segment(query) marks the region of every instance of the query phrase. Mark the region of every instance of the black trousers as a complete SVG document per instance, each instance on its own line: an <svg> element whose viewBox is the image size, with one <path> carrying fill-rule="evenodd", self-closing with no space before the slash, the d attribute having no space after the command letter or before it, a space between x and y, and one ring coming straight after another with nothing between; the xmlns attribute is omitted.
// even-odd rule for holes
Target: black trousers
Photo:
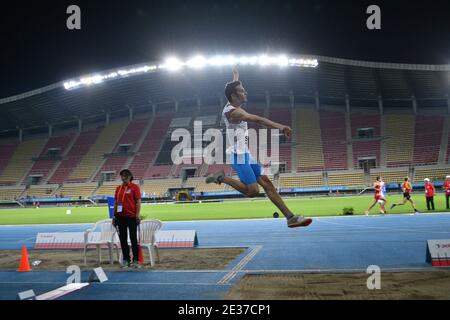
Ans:
<svg viewBox="0 0 450 320"><path fill-rule="evenodd" d="M450 209L449 203L450 195L446 194L446 208L449 209Z"/></svg>
<svg viewBox="0 0 450 320"><path fill-rule="evenodd" d="M123 256L123 260L131 262L130 256L130 252L128 242L128 229L130 233L130 239L132 247L133 261L138 261L138 251L139 253L137 234L137 227L136 218L132 217L116 216L116 219L119 233L119 237Z"/></svg>
<svg viewBox="0 0 450 320"><path fill-rule="evenodd" d="M434 197L426 197L427 209L430 210L435 210L434 201Z"/></svg>

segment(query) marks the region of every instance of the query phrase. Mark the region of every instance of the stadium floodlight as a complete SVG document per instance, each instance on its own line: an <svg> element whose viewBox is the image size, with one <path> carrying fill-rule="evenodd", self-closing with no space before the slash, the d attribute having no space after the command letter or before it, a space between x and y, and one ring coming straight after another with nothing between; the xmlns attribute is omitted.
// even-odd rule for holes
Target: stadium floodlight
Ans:
<svg viewBox="0 0 450 320"><path fill-rule="evenodd" d="M195 69L199 69L204 67L206 66L208 62L206 58L202 56L195 56L186 62L186 64L187 66Z"/></svg>
<svg viewBox="0 0 450 320"><path fill-rule="evenodd" d="M270 64L271 60L267 55L262 55L258 57L258 64L262 66L266 66Z"/></svg>
<svg viewBox="0 0 450 320"><path fill-rule="evenodd" d="M239 60L239 64L244 65L253 65L257 64L258 60L258 57L256 56L246 57L248 56L244 56L237 59Z"/></svg>
<svg viewBox="0 0 450 320"><path fill-rule="evenodd" d="M318 62L317 59L299 59L291 58L293 59L289 59L289 64L290 66L307 67L312 67L314 68L318 66Z"/></svg>
<svg viewBox="0 0 450 320"><path fill-rule="evenodd" d="M169 57L171 58L166 59L165 63L161 66L160 67L171 71L175 71L180 69L183 67L184 63L179 60L180 59L173 57Z"/></svg>
<svg viewBox="0 0 450 320"><path fill-rule="evenodd" d="M212 57L207 60L207 64L211 66L222 66L224 60L222 56L216 56Z"/></svg>
<svg viewBox="0 0 450 320"><path fill-rule="evenodd" d="M236 57L232 55L223 56L219 55L208 58L201 55L195 56L184 62L175 57L171 57L165 60L164 64L156 65L139 65L126 69L121 69L115 70L103 75L99 74L85 76L75 80L70 80L63 83L64 88L68 90L77 88L83 86L89 86L101 83L107 80L111 80L122 77L127 77L139 74L151 72L161 69L166 69L170 71L176 71L186 66L190 68L197 69L208 67L215 67L232 66L237 64L242 65L251 65L289 67L309 67L314 68L318 66L318 59L310 59L295 57L288 57L287 55L271 56L265 54L258 56L244 56Z"/></svg>
<svg viewBox="0 0 450 320"><path fill-rule="evenodd" d="M289 60L286 55L282 55L276 58L276 64L280 66L281 67L285 67L289 65Z"/></svg>

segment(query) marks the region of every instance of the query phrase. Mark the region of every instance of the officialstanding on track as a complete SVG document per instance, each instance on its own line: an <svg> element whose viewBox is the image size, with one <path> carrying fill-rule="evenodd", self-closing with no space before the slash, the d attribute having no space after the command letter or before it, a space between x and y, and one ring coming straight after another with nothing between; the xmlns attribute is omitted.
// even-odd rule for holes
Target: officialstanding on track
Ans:
<svg viewBox="0 0 450 320"><path fill-rule="evenodd" d="M450 209L449 205L450 193L450 175L447 175L443 185L443 189L445 190L446 206L446 209Z"/></svg>
<svg viewBox="0 0 450 320"><path fill-rule="evenodd" d="M425 192L427 208L429 210L435 210L434 201L435 192L435 188L433 184L431 183L429 178L425 178L424 180L425 184Z"/></svg>
<svg viewBox="0 0 450 320"><path fill-rule="evenodd" d="M132 184L133 176L129 169L123 169L120 173L122 184L116 188L115 195L115 203L113 224L117 227L123 255L122 268L132 267L135 268L140 268L138 260L139 249L137 235L137 229L140 222L141 194L139 186L133 183ZM133 256L133 261L131 261L128 240L128 230L129 230Z"/></svg>

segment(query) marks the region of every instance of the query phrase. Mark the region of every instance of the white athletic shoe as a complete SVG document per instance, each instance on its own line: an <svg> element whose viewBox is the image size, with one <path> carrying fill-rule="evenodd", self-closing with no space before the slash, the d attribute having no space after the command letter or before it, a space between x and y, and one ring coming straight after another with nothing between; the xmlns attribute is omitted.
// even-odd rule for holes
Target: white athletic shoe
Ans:
<svg viewBox="0 0 450 320"><path fill-rule="evenodd" d="M222 169L222 171L212 174L208 175L208 176L205 180L206 183L208 184L213 183L220 184L222 183L225 176L225 173Z"/></svg>
<svg viewBox="0 0 450 320"><path fill-rule="evenodd" d="M301 227L305 227L311 224L312 223L312 219L308 218L305 218L301 216L294 215L294 216L287 220L287 224L289 228Z"/></svg>
<svg viewBox="0 0 450 320"><path fill-rule="evenodd" d="M365 215L368 216L369 216L369 211L365 211Z"/></svg>

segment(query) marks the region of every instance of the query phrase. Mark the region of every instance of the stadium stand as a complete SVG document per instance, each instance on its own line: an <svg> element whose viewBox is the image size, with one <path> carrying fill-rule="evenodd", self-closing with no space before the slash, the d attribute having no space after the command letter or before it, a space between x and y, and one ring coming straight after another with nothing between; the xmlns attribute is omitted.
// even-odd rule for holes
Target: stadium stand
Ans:
<svg viewBox="0 0 450 320"><path fill-rule="evenodd" d="M223 170L227 176L228 176L232 175L232 171L233 171L230 165L228 164L211 164L213 165L209 165L207 170L204 176L206 176L212 173L214 173Z"/></svg>
<svg viewBox="0 0 450 320"><path fill-rule="evenodd" d="M351 114L351 129L353 150L354 162L354 166L357 167L359 166L358 159L363 158L376 158L376 165L379 166L380 164L380 142L379 140L359 138L358 133L358 129L373 128L373 135L375 138L381 136L380 127L380 116L374 113L370 114L357 112Z"/></svg>
<svg viewBox="0 0 450 320"><path fill-rule="evenodd" d="M52 197L53 193L59 186L60 185L56 185L46 184L44 185L32 185L27 189L25 191L22 195L21 198L28 198L26 197L35 198L48 198Z"/></svg>
<svg viewBox="0 0 450 320"><path fill-rule="evenodd" d="M54 166L58 164L60 160L57 158L52 158L50 152L56 152L57 156L61 157L69 143L74 139L75 135L71 135L52 137L49 138L42 152L39 157L35 160L33 165L31 169L28 174L28 176L42 176L42 182L45 182L47 176L50 172Z"/></svg>
<svg viewBox="0 0 450 320"><path fill-rule="evenodd" d="M134 146L136 145L150 119L137 119L130 122L120 138L113 150L113 154L108 157L97 174L97 175L94 181L99 181L102 177L102 172L114 172L113 179L117 178L120 170L124 168L127 162L130 158L130 155L128 154L121 155L119 147L123 145L127 145L131 146L130 152L132 151Z"/></svg>
<svg viewBox="0 0 450 320"><path fill-rule="evenodd" d="M396 168L395 170L391 170L373 169L370 172L370 180L371 182L375 181L377 176L381 176L383 181L386 183L399 184L403 182L405 177L407 177L409 169L407 168L398 169Z"/></svg>
<svg viewBox="0 0 450 320"><path fill-rule="evenodd" d="M14 152L14 150L16 147L16 145L11 143L9 144L0 145L0 174L1 174L9 162Z"/></svg>
<svg viewBox="0 0 450 320"><path fill-rule="evenodd" d="M41 152L48 138L39 138L41 139L36 139L25 141L19 144L15 150L8 164L2 173L0 177L0 185L12 185L20 182L20 181L28 171L32 163L32 158L38 156Z"/></svg>
<svg viewBox="0 0 450 320"><path fill-rule="evenodd" d="M419 115L415 117L415 129L414 152L413 163L414 165L423 164L437 164L439 156L443 125L444 118L441 116L427 116Z"/></svg>
<svg viewBox="0 0 450 320"><path fill-rule="evenodd" d="M324 167L324 158L323 154L319 114L315 109L302 107L297 109L295 119L298 129L296 133L297 144L296 149L297 167L297 171L307 171L322 170Z"/></svg>
<svg viewBox="0 0 450 320"><path fill-rule="evenodd" d="M173 112L158 113L153 122L151 127L143 141L141 146L135 155L129 167L135 178L136 179L142 179L146 177L152 177L152 172L151 172L154 161L159 151L161 145L166 135L170 123L173 116Z"/></svg>
<svg viewBox="0 0 450 320"><path fill-rule="evenodd" d="M203 127L214 126L217 124L217 120L218 118L217 114L215 115L207 115L197 116L194 120L195 122L200 121Z"/></svg>
<svg viewBox="0 0 450 320"><path fill-rule="evenodd" d="M282 107L271 107L269 110L269 118L274 121L292 127L292 113L290 107L280 106ZM292 170L291 159L291 148L293 146L289 143L292 142L288 140L284 144L282 139L279 146L279 162L286 164L285 172L289 172ZM268 133L268 144L270 148L270 136ZM272 155L271 151L269 154Z"/></svg>
<svg viewBox="0 0 450 320"><path fill-rule="evenodd" d="M105 127L105 128L100 134L97 139L88 152L87 152L78 165L69 176L68 181L75 182L87 182L102 161L105 153L110 153L113 148L127 125L127 121L121 120Z"/></svg>
<svg viewBox="0 0 450 320"><path fill-rule="evenodd" d="M223 184L220 185L212 183L213 184L207 184L204 182L204 178L200 178L188 178L184 186L187 188L192 187L193 187L195 192L219 192L224 191L224 189L225 185Z"/></svg>
<svg viewBox="0 0 450 320"><path fill-rule="evenodd" d="M346 143L345 120L345 116L343 112L320 111L320 122L321 134L323 145L323 154L325 162L325 168L328 170L343 170L347 169L347 150Z"/></svg>
<svg viewBox="0 0 450 320"><path fill-rule="evenodd" d="M448 136L447 144L448 142L447 146L445 158L445 163L450 163L450 133Z"/></svg>
<svg viewBox="0 0 450 320"><path fill-rule="evenodd" d="M450 167L444 167L440 166L438 167L427 167L417 168L415 169L414 178L413 182L423 182L424 178L429 178L433 181L443 181L447 175L450 175Z"/></svg>
<svg viewBox="0 0 450 320"><path fill-rule="evenodd" d="M195 169L195 175L193 176L199 176L200 170L201 165L189 164L191 165L187 164L186 165L182 165L176 166L175 172L171 175L174 177L181 177L184 169Z"/></svg>
<svg viewBox="0 0 450 320"><path fill-rule="evenodd" d="M181 179L152 179L150 180L144 180L144 182L142 186L141 187L141 191L151 195L155 193L157 197L162 196L167 192L169 188L177 188L181 187Z"/></svg>
<svg viewBox="0 0 450 320"><path fill-rule="evenodd" d="M53 184L60 184L64 182L69 176L75 167L77 167L79 163L83 157L89 150L97 139L102 129L93 129L82 132L78 135L74 143L67 154L65 158L61 161L59 165L53 174L48 181L48 183Z"/></svg>
<svg viewBox="0 0 450 320"><path fill-rule="evenodd" d="M280 175L279 182L279 188L308 188L321 187L325 185L323 178L323 173L301 173L294 175Z"/></svg>
<svg viewBox="0 0 450 320"><path fill-rule="evenodd" d="M364 178L364 172L361 170L356 170L354 171L348 171L344 172L342 171L332 172L328 172L328 185L331 186L362 186L366 185Z"/></svg>
<svg viewBox="0 0 450 320"><path fill-rule="evenodd" d="M17 186L9 187L11 186L8 186L4 187L0 187L0 200L13 200L18 199L24 190L24 186Z"/></svg>
<svg viewBox="0 0 450 320"><path fill-rule="evenodd" d="M172 166L168 165L153 165L149 167L147 171L147 176L151 177L152 178L161 178L168 177L170 173Z"/></svg>
<svg viewBox="0 0 450 320"><path fill-rule="evenodd" d="M115 194L116 187L119 186L121 182L119 181L114 181L110 182L104 182L94 193L95 196L114 196Z"/></svg>
<svg viewBox="0 0 450 320"><path fill-rule="evenodd" d="M388 166L393 167L411 165L414 146L414 116L409 114L389 114L383 116L385 122L386 134L388 136L386 142L386 161Z"/></svg>
<svg viewBox="0 0 450 320"><path fill-rule="evenodd" d="M98 185L97 183L67 183L69 184L64 184L57 192L57 194L63 197L87 198L91 196L96 189L97 189Z"/></svg>
<svg viewBox="0 0 450 320"><path fill-rule="evenodd" d="M266 68L267 77L249 67L245 72L245 86L250 95L247 111L294 127L294 143L280 144L280 161L287 163L286 174L282 173L277 183L282 188L352 185L364 185L380 174L387 183L398 183L411 172L415 182L422 182L425 177L441 181L450 171L449 167L436 165L441 154L441 165L450 161L450 143L441 143L445 148L441 150L440 141L450 141L450 136L442 137L446 127L442 119L448 115L448 106L446 75L438 66L410 65L411 69L393 64L385 65L322 57L318 69L274 73ZM140 77L131 76L104 86L91 86L87 100L85 88L69 91L58 85L33 91L25 100L22 95L0 100L0 120L9 119L2 122L0 150L0 186L0 199L31 195L47 195L49 188L54 194L72 196L111 195L119 181L104 183L97 191L98 185L89 181L100 180L101 172L115 172L128 165L137 180L145 180L143 187L149 191L164 193L170 187L181 187L182 181L171 176L180 176L183 166L174 166L170 160L171 145L166 143L171 130L180 127L191 127L194 120L201 120L204 126L217 126L225 99L216 94L223 92L224 74L212 71L197 85L194 97L191 84L181 77L170 77L170 83L162 81L159 71ZM57 143L63 160L44 160L46 152L58 137L42 138L48 131L48 123L53 123L56 129L77 131L79 125L73 116L79 118L84 126L92 126L105 118L105 108L114 116L118 114L124 117L129 114L125 104L131 105L136 119L129 123L128 118L116 119L109 126L83 131ZM195 177L189 178L184 185L194 187L196 191L214 191L233 190L228 186L206 185L203 180L205 175L224 169L228 176L235 174L229 164L200 165ZM376 158L376 169L370 169L370 176L361 171L350 171L346 144L345 99L347 93L349 98L352 147L354 167L358 167L360 158ZM43 175L50 187L44 184L32 187L25 192L22 179L28 175ZM105 154L116 153L119 144L132 144L131 154L103 158ZM35 117L26 112L16 112L35 105L42 106L42 117ZM152 112L156 117L149 122L138 117ZM370 136L359 135L362 129L373 128ZM291 98L295 103L294 114L287 101ZM319 101L319 111L312 105L316 97ZM15 144L18 136L26 138L24 142ZM416 107L411 101L413 95L418 97ZM33 162L32 157L43 158ZM65 108L53 107L64 104ZM250 128L259 126L251 123Z"/></svg>
<svg viewBox="0 0 450 320"><path fill-rule="evenodd" d="M180 118L173 118L169 126L169 127L174 128L185 128L190 126L192 118L190 117L182 117Z"/></svg>

